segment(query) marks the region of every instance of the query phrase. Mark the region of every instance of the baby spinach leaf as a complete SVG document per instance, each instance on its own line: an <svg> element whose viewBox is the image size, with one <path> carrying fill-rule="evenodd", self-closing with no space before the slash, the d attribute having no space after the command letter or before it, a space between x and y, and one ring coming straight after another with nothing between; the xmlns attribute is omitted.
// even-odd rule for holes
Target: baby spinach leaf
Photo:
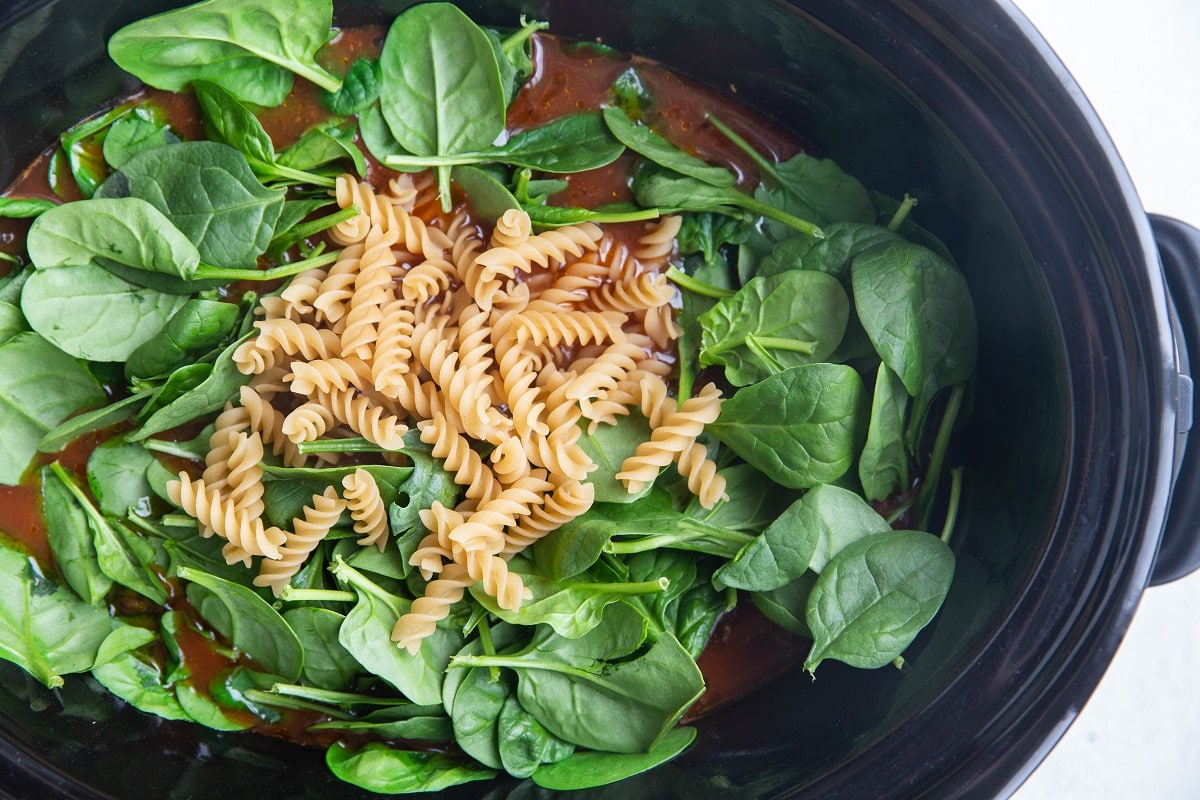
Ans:
<svg viewBox="0 0 1200 800"><path fill-rule="evenodd" d="M899 235L881 226L855 222L834 222L823 226L824 238L816 239L801 237L790 237L778 243L758 265L757 275L767 276L794 269L816 270L832 275L845 284L849 284L851 262L859 255L878 245L900 240Z"/></svg>
<svg viewBox="0 0 1200 800"><path fill-rule="evenodd" d="M505 128L506 98L495 54L486 34L460 10L449 3L430 3L412 7L396 18L388 32L380 58L381 80L380 108L392 134L403 149L417 156L445 156L488 148ZM437 168L443 209L450 210L449 168Z"/></svg>
<svg viewBox="0 0 1200 800"><path fill-rule="evenodd" d="M104 138L103 147L104 158L113 169L119 169L132 158L140 153L180 141L179 137L172 132L169 126L141 116L129 116L114 122Z"/></svg>
<svg viewBox="0 0 1200 800"><path fill-rule="evenodd" d="M727 378L736 386L746 386L789 367L825 361L842 341L849 315L849 300L840 283L832 277L820 272L797 270L765 278L754 278L734 295L720 301L700 318L702 329L701 365L724 364Z"/></svg>
<svg viewBox="0 0 1200 800"><path fill-rule="evenodd" d="M153 392L149 391L135 394L105 406L70 417L49 431L38 441L37 448L39 452L57 452L70 442L82 435L107 427L132 416L138 404L146 402Z"/></svg>
<svg viewBox="0 0 1200 800"><path fill-rule="evenodd" d="M336 720L309 726L307 731L340 731L350 734L363 734L375 737L396 740L446 742L454 739L452 724L444 714L441 706L423 706L406 704L382 708L352 720Z"/></svg>
<svg viewBox="0 0 1200 800"><path fill-rule="evenodd" d="M752 593L751 598L758 610L768 619L780 627L806 639L811 639L812 635L806 621L806 610L809 597L817 575L809 571L790 583L773 590Z"/></svg>
<svg viewBox="0 0 1200 800"><path fill-rule="evenodd" d="M303 678L312 685L333 690L346 690L352 687L355 679L362 671L361 667L353 657L338 641L338 632L345 619L344 615L328 609L309 607L297 607L284 611L283 618L296 635L304 651Z"/></svg>
<svg viewBox="0 0 1200 800"><path fill-rule="evenodd" d="M908 458L904 443L905 419L908 397L898 376L882 363L877 372L868 433L859 461L858 474L867 500L883 500L895 492L909 488Z"/></svg>
<svg viewBox="0 0 1200 800"><path fill-rule="evenodd" d="M505 92L506 105L511 103L516 93L533 72L534 68L530 54L530 39L533 33L548 28L550 23L542 21L523 22L522 28L502 39L497 31L487 28L483 29L495 52Z"/></svg>
<svg viewBox="0 0 1200 800"><path fill-rule="evenodd" d="M92 671L93 677L108 690L139 710L167 719L190 720L190 716L185 712L166 683L162 670L152 657L141 650L158 638L157 632L130 625L122 625L114 630L101 645L96 664Z"/></svg>
<svg viewBox="0 0 1200 800"><path fill-rule="evenodd" d="M661 594L670 586L670 580L662 576L653 576L643 581L631 582L617 580L615 575L582 574L569 580L557 581L538 573L529 561L514 557L509 570L522 578L525 587L533 593L532 599L526 600L516 611L501 608L496 601L477 585L471 588L471 593L477 602L498 618L511 624L530 626L546 623L560 635L569 638L578 638L599 624L607 607L613 603L624 598Z"/></svg>
<svg viewBox="0 0 1200 800"><path fill-rule="evenodd" d="M19 219L25 219L34 218L55 207L59 204L51 200L40 198L31 198L6 196L0 198L0 217Z"/></svg>
<svg viewBox="0 0 1200 800"><path fill-rule="evenodd" d="M454 182L459 185L470 199L472 207L479 218L494 223L509 209L522 210L521 205L504 184L487 171L471 166L455 166L451 174Z"/></svg>
<svg viewBox="0 0 1200 800"><path fill-rule="evenodd" d="M600 224L618 223L657 219L662 216L658 209L643 209L629 203L619 203L609 204L592 209L535 204L522 204L522 207L530 217L532 224L539 227L558 227L578 224L591 221Z"/></svg>
<svg viewBox="0 0 1200 800"><path fill-rule="evenodd" d="M732 560L717 571L715 580L724 585L754 591L767 591L779 588L799 578L808 570L820 573L830 558L851 542L872 534L890 531L888 523L854 492L830 484L815 487L790 506L755 539L740 550Z"/></svg>
<svg viewBox="0 0 1200 800"><path fill-rule="evenodd" d="M796 497L796 493L784 490L765 479L761 472L747 464L738 463L718 470L718 474L726 480L726 489L729 499L719 501L710 509L705 509L696 497L689 492L684 514L694 521L718 528L758 534L782 513Z"/></svg>
<svg viewBox="0 0 1200 800"><path fill-rule="evenodd" d="M705 428L748 462L777 483L790 488L806 488L836 480L850 468L865 435L867 401L861 377L849 366L829 364L810 364L790 368L742 389L723 403L720 418Z"/></svg>
<svg viewBox="0 0 1200 800"><path fill-rule="evenodd" d="M0 483L15 486L34 455L43 436L73 413L83 408L104 403L104 394L96 380L76 361L35 333L27 332L18 334L0 345L0 427L5 433L0 439Z"/></svg>
<svg viewBox="0 0 1200 800"><path fill-rule="evenodd" d="M109 440L93 450L87 464L88 483L102 513L112 516L123 517L133 509L142 516L149 516L151 490L146 478L146 471L154 458L142 445L135 443L125 443L118 438Z"/></svg>
<svg viewBox="0 0 1200 800"><path fill-rule="evenodd" d="M119 66L155 88L178 92L197 79L212 80L246 101L270 107L281 103L291 87L293 72L330 91L338 91L341 81L315 63L315 52L329 40L332 23L332 0L314 0L297 5L281 5L271 0L209 0L139 20L117 31L108 42L109 55Z"/></svg>
<svg viewBox="0 0 1200 800"><path fill-rule="evenodd" d="M680 149L646 125L635 122L620 108L615 106L605 106L602 111L604 121L615 138L628 148L659 165L675 172L716 187L732 188L736 183L736 177L733 172L723 167L712 165Z"/></svg>
<svg viewBox="0 0 1200 800"><path fill-rule="evenodd" d="M88 604L80 600L69 590L46 577L33 557L12 548L0 539L0 658L13 662L49 688L63 686L63 674L85 672L92 668L100 645L113 628L107 608Z"/></svg>
<svg viewBox="0 0 1200 800"><path fill-rule="evenodd" d="M0 302L0 344L5 343L19 333L27 331L28 327L19 307L5 302Z"/></svg>
<svg viewBox="0 0 1200 800"><path fill-rule="evenodd" d="M474 667L467 669L453 671L457 678L452 704L449 708L456 742L463 751L481 763L497 769L502 767L500 750L501 744L498 723L500 714L507 701L514 696L515 688L510 676L500 673L493 675L491 670L483 667ZM476 655L483 651L478 647L460 652L457 656Z"/></svg>
<svg viewBox="0 0 1200 800"><path fill-rule="evenodd" d="M392 748L383 743L371 742L356 750L351 750L342 743L332 745L326 752L326 762L331 772L341 780L371 791L385 794L439 791L456 785L495 777L495 771L448 755L431 751L407 751Z"/></svg>
<svg viewBox="0 0 1200 800"><path fill-rule="evenodd" d="M394 686L413 702L428 705L440 702L445 669L451 658L463 645L463 636L449 618L440 622L435 633L423 640L421 648L413 655L391 641L391 632L400 616L409 610L412 601L387 592L336 557L331 569L339 581L358 593L359 599L340 628L339 641L366 669Z"/></svg>
<svg viewBox="0 0 1200 800"><path fill-rule="evenodd" d="M402 160L404 156L412 156L397 141L383 116L379 103L374 103L358 115L359 132L366 150L381 163L385 163L388 157L397 156ZM419 171L417 167L408 168L394 167L402 171Z"/></svg>
<svg viewBox="0 0 1200 800"><path fill-rule="evenodd" d="M901 242L896 242L869 250L854 260L851 270L854 298L863 326L884 363L898 375L911 396L918 398L917 411L928 406L936 392L945 387L967 380L974 373L977 347L977 330L973 304L964 276L950 263L924 247Z"/></svg>
<svg viewBox="0 0 1200 800"><path fill-rule="evenodd" d="M40 270L27 282L22 299L22 309L32 328L67 355L94 361L124 361L142 344L158 334L171 316L184 304L186 298L134 285L93 264Z"/></svg>
<svg viewBox="0 0 1200 800"><path fill-rule="evenodd" d="M717 186L694 177L676 172L653 163L645 163L635 174L631 187L635 197L641 206L658 208L665 213L669 210L680 211L714 212L732 215L737 209L780 222L804 234L818 238L823 235L819 227L813 223L741 192L731 186Z"/></svg>
<svg viewBox="0 0 1200 800"><path fill-rule="evenodd" d="M624 460L634 454L639 444L650 439L649 422L639 413L635 412L619 419L616 425L601 425L592 433L584 432L579 439L579 445L598 467L587 476L594 489L596 502L628 504L634 502L651 490L652 484L648 482L641 492L631 492L614 476L621 471Z"/></svg>
<svg viewBox="0 0 1200 800"><path fill-rule="evenodd" d="M153 378L165 375L175 368L218 345L233 332L241 316L241 310L237 304L197 298L189 300L168 320L159 335L139 346L129 357L125 365L125 373L128 378Z"/></svg>
<svg viewBox="0 0 1200 800"><path fill-rule="evenodd" d="M866 670L884 666L896 660L938 611L950 587L954 571L954 555L942 540L925 532L905 531L876 534L849 544L832 559L815 582L808 604L806 621L813 634L813 645L803 667L811 674L828 657Z"/></svg>
<svg viewBox="0 0 1200 800"><path fill-rule="evenodd" d="M762 200L795 215L823 224L838 221L870 223L875 221L875 208L866 190L858 180L844 171L832 159L818 159L801 152L789 160L774 165L768 172L776 185L761 187L756 196ZM785 230L776 229L777 239L788 235Z"/></svg>
<svg viewBox="0 0 1200 800"><path fill-rule="evenodd" d="M280 614L254 591L211 574L182 565L176 572L180 578L198 585L209 591L228 611L230 623L228 633L231 643L265 669L290 681L294 681L301 676L304 666L304 648L295 633Z"/></svg>
<svg viewBox="0 0 1200 800"><path fill-rule="evenodd" d="M680 727L669 731L645 753L624 754L589 751L578 751L566 758L553 764L545 764L536 769L532 776L533 782L543 788L558 791L572 791L607 785L634 776L672 760L686 750L696 738L696 728Z"/></svg>
<svg viewBox="0 0 1200 800"><path fill-rule="evenodd" d="M669 729L704 690L703 679L694 661L669 631L647 640L647 621L629 605L619 602L608 609L601 624L576 640L552 635L537 636L529 648L512 656L468 656L455 659L456 665L509 667L518 675L518 697L523 707L556 736L580 746L615 752L641 752L649 748Z"/></svg>
<svg viewBox="0 0 1200 800"><path fill-rule="evenodd" d="M321 99L327 109L335 116L348 116L357 114L375 103L378 98L380 80L378 62L358 56L343 77L341 87L336 91L321 90Z"/></svg>
<svg viewBox="0 0 1200 800"><path fill-rule="evenodd" d="M256 267L256 259L269 245L282 208L283 190L266 189L254 175L245 157L232 147L215 141L193 141L153 149L134 157L121 168L131 196L146 201L162 212L196 247L202 262L221 268L250 269Z"/></svg>
<svg viewBox="0 0 1200 800"><path fill-rule="evenodd" d="M515 697L510 696L504 703L498 719L499 749L502 764L508 774L518 778L530 777L540 765L559 762L573 753L575 749L574 745L559 738L550 732L532 715L525 711Z"/></svg>
<svg viewBox="0 0 1200 800"><path fill-rule="evenodd" d="M697 253L702 256L704 264L725 264L721 254L721 248L728 245L740 245L748 238L752 229L745 221L728 216L707 212L688 215L683 220L677 236L679 251L681 255ZM813 241L805 238L796 238L801 242Z"/></svg>
<svg viewBox="0 0 1200 800"><path fill-rule="evenodd" d="M14 306L19 306L20 296L25 282L34 273L35 269L32 265L28 263L18 269L14 267L0 278L0 302Z"/></svg>
<svg viewBox="0 0 1200 800"><path fill-rule="evenodd" d="M76 503L72 494L51 468L47 467L41 470L40 493L41 509L47 536L55 561L71 589L89 605L95 606L102 603L113 582L100 568L92 535L82 508Z"/></svg>
<svg viewBox="0 0 1200 800"><path fill-rule="evenodd" d="M367 167L364 156L356 143L357 124L352 121L327 120L307 129L294 144L277 154L277 164L294 170L309 171L331 166L347 159L353 164L354 170L360 177L366 177Z"/></svg>
<svg viewBox="0 0 1200 800"><path fill-rule="evenodd" d="M250 376L241 374L233 360L232 355L242 339L230 343L218 356L199 382L167 403L156 408L146 415L138 428L125 436L129 441L137 441L192 420L222 408L225 402L237 394L241 386L248 382Z"/></svg>
<svg viewBox="0 0 1200 800"><path fill-rule="evenodd" d="M122 197L118 198L100 198L63 204L41 215L31 226L27 239L27 247L31 261L40 271L58 267L76 267L96 261L103 263L113 262L139 270L161 272L185 279L193 276L200 259L199 251L158 208L140 198Z"/></svg>

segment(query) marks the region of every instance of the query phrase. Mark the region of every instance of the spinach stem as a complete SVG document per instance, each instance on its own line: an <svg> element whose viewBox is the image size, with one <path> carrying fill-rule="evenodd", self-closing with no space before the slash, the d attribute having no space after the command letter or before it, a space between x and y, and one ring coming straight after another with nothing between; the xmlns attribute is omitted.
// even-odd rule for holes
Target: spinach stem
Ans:
<svg viewBox="0 0 1200 800"><path fill-rule="evenodd" d="M387 166L392 168L415 167L446 167L470 165L485 163L491 160L497 160L498 153L467 153L426 156L410 154L395 154L384 156L383 163Z"/></svg>
<svg viewBox="0 0 1200 800"><path fill-rule="evenodd" d="M734 131L725 123L713 114L707 114L707 120L715 127L728 139L751 158L760 170L767 173L778 182L783 183L782 178L775 165L765 158L741 136Z"/></svg>
<svg viewBox="0 0 1200 800"><path fill-rule="evenodd" d="M956 467L951 470L951 482L947 513L940 538L948 545L955 525L961 500L963 477L963 467Z"/></svg>
<svg viewBox="0 0 1200 800"><path fill-rule="evenodd" d="M501 41L501 50L506 54L511 54L512 51L522 46L534 33L549 28L549 22L541 21L526 22L523 14L520 20L523 27Z"/></svg>
<svg viewBox="0 0 1200 800"><path fill-rule="evenodd" d="M748 335L743 342L747 349L756 356L767 370L773 374L777 374L783 371L783 367L782 363L772 356L762 344L758 338L752 335Z"/></svg>
<svg viewBox="0 0 1200 800"><path fill-rule="evenodd" d="M937 489L951 434L965 394L965 384L956 384L953 388L947 402L935 439L928 468L918 494L917 505L921 523L921 529L927 529L930 512Z"/></svg>
<svg viewBox="0 0 1200 800"><path fill-rule="evenodd" d="M181 443L155 439L145 439L142 443L147 450L177 457L195 460L203 460L204 454L185 447L180 446Z"/></svg>
<svg viewBox="0 0 1200 800"><path fill-rule="evenodd" d="M767 337L751 335L748 339L753 338L756 343L769 350L781 350L809 355L814 354L817 342L813 341L804 341L779 337Z"/></svg>
<svg viewBox="0 0 1200 800"><path fill-rule="evenodd" d="M823 239L825 235L818 225L783 211L775 207L744 194L738 193L739 197L735 200L737 205L747 210L778 221L814 238Z"/></svg>
<svg viewBox="0 0 1200 800"><path fill-rule="evenodd" d="M174 527L179 528L196 527L197 523L196 519L188 515L180 513L173 513L171 514L164 514L159 521L164 527Z"/></svg>
<svg viewBox="0 0 1200 800"><path fill-rule="evenodd" d="M354 602L359 598L355 592L329 589L307 589L285 586L280 595L280 600L287 602Z"/></svg>
<svg viewBox="0 0 1200 800"><path fill-rule="evenodd" d="M319 440L297 443L297 449L300 454L307 455L326 452L345 453L358 453L389 452L384 448L361 437L339 439Z"/></svg>
<svg viewBox="0 0 1200 800"><path fill-rule="evenodd" d="M197 280L206 280L210 279L228 281L248 280L257 281L269 281L290 277L308 270L334 263L342 251L337 250L265 270L256 270L221 268L203 264L198 265L193 276Z"/></svg>
<svg viewBox="0 0 1200 800"><path fill-rule="evenodd" d="M341 89L343 80L319 67L306 64L301 60L289 60L289 62L281 65L320 87L332 93L336 93Z"/></svg>
<svg viewBox="0 0 1200 800"><path fill-rule="evenodd" d="M291 710L312 711L341 719L351 719L352 715L325 705L282 695L273 692L256 689L247 689L242 693L246 700L256 704Z"/></svg>
<svg viewBox="0 0 1200 800"><path fill-rule="evenodd" d="M682 520L681 524L686 526L680 533L656 534L629 539L611 540L604 545L603 552L617 555L628 555L663 548L670 548L687 550L732 558L741 547L753 540L753 535L707 526L701 527L695 523L687 525L688 520Z"/></svg>
<svg viewBox="0 0 1200 800"><path fill-rule="evenodd" d="M279 243L284 245L283 249L304 239L326 230L344 221L350 220L362 212L358 205L352 205L346 208L311 221L297 225L280 237ZM277 243L273 242L273 246Z"/></svg>
<svg viewBox="0 0 1200 800"><path fill-rule="evenodd" d="M490 626L486 617L482 617L479 622L478 628L481 645L485 655L494 656L497 652L491 635ZM490 682L494 683L500 679L501 675L500 668L494 665L489 668L489 678Z"/></svg>
<svg viewBox="0 0 1200 800"><path fill-rule="evenodd" d="M917 198L911 196L906 193L903 200L886 227L888 230L895 231L901 226L906 219L913 208L918 202Z"/></svg>
<svg viewBox="0 0 1200 800"><path fill-rule="evenodd" d="M325 188L334 188L337 181L333 178L291 168L275 163L265 164L265 170L274 173L277 177L311 184Z"/></svg>
<svg viewBox="0 0 1200 800"><path fill-rule="evenodd" d="M576 585L595 591L620 595L639 595L663 593L670 587L670 579L664 576L657 579L639 582L609 583L585 583Z"/></svg>
<svg viewBox="0 0 1200 800"><path fill-rule="evenodd" d="M293 684L275 683L271 689L271 693L345 708L354 705L409 705L408 701L398 701L394 699L379 698L348 692L329 690Z"/></svg>
<svg viewBox="0 0 1200 800"><path fill-rule="evenodd" d="M675 266L669 266L666 272L668 279L685 289L699 295L719 300L736 294L733 290L716 287L698 280L684 273Z"/></svg>

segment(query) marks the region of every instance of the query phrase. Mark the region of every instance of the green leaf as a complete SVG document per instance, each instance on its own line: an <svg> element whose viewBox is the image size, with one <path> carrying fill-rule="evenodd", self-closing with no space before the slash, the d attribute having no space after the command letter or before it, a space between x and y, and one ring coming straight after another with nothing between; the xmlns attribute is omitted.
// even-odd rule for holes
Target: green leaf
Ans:
<svg viewBox="0 0 1200 800"><path fill-rule="evenodd" d="M103 391L93 377L74 360L34 333L20 333L0 345L0 430L5 431L0 441L0 484L16 485L34 455L43 436L75 411L105 402Z"/></svg>
<svg viewBox="0 0 1200 800"><path fill-rule="evenodd" d="M265 188L254 175L245 157L232 147L213 140L180 143L150 150L132 158L120 170L131 196L148 202L164 214L196 247L201 261L208 265L232 269L254 269L257 258L269 245L282 208L284 191Z"/></svg>
<svg viewBox="0 0 1200 800"><path fill-rule="evenodd" d="M807 571L821 572L830 558L851 542L869 535L890 531L890 526L856 493L831 485L821 485L812 489L780 515L762 534L740 550L730 562L717 571L714 579L724 585L754 591L767 591L780 588L798 579Z"/></svg>
<svg viewBox="0 0 1200 800"><path fill-rule="evenodd" d="M870 500L883 500L895 492L907 489L909 484L908 457L904 444L905 418L908 397L898 376L882 363L877 372L868 433L859 461L858 472L865 496Z"/></svg>
<svg viewBox="0 0 1200 800"><path fill-rule="evenodd" d="M866 190L858 180L845 172L832 159L818 159L801 152L789 160L776 164L769 173L777 185L765 188L759 194L760 198L795 215L823 224L838 221L870 223L875 220L875 208Z"/></svg>
<svg viewBox="0 0 1200 800"><path fill-rule="evenodd" d="M824 273L802 270L764 278L756 277L735 294L720 301L700 318L702 329L700 365L724 364L727 378L736 386L746 386L789 367L825 361L842 341L849 316L849 300L839 281Z"/></svg>
<svg viewBox="0 0 1200 800"><path fill-rule="evenodd" d="M118 438L106 442L92 451L87 464L88 483L102 513L122 518L132 510L143 516L150 516L151 489L146 479L146 472L154 457L139 443L125 443Z"/></svg>
<svg viewBox="0 0 1200 800"><path fill-rule="evenodd" d="M884 363L899 376L909 394L918 399L918 412L927 406L939 389L968 380L974 372L977 350L977 330L973 304L964 276L949 262L921 246L899 242L872 249L854 260L851 270L854 298L863 326Z"/></svg>
<svg viewBox="0 0 1200 800"><path fill-rule="evenodd" d="M728 169L710 164L676 147L648 126L634 122L620 107L605 106L602 111L604 121L615 138L630 149L665 168L716 187L731 188L736 184L736 176Z"/></svg>
<svg viewBox="0 0 1200 800"><path fill-rule="evenodd" d="M390 794L439 791L456 785L494 777L496 772L447 755L430 751L409 751L394 749L382 743L374 742L352 751L341 743L331 746L326 752L326 763L333 774L343 781L377 793Z"/></svg>
<svg viewBox="0 0 1200 800"><path fill-rule="evenodd" d="M304 651L304 680L312 685L334 690L348 690L353 686L356 676L362 672L361 667L354 658L338 641L338 632L345 619L344 615L328 609L309 607L296 607L283 612L283 618L296 635Z"/></svg>
<svg viewBox="0 0 1200 800"><path fill-rule="evenodd" d="M186 302L186 298L134 285L93 264L38 270L26 284L22 299L22 309L32 328L67 355L93 361L124 361L142 344L158 334L171 316Z"/></svg>
<svg viewBox="0 0 1200 800"><path fill-rule="evenodd" d="M867 400L861 377L849 366L829 364L810 364L791 368L742 389L723 403L720 418L705 428L744 459L777 483L792 488L806 488L835 481L852 465L865 434Z"/></svg>
<svg viewBox="0 0 1200 800"><path fill-rule="evenodd" d="M874 225L854 222L834 222L822 227L824 238L792 237L785 239L775 246L760 262L756 273L761 276L768 276L795 269L815 270L830 274L845 284L849 282L851 262L859 255L879 245L901 240L899 236L886 228Z"/></svg>
<svg viewBox="0 0 1200 800"><path fill-rule="evenodd" d="M304 665L304 652L301 642L279 612L252 590L213 575L188 567L180 566L177 571L179 577L205 588L226 608L230 618L229 637L233 645L267 670L293 682L301 676Z"/></svg>
<svg viewBox="0 0 1200 800"><path fill-rule="evenodd" d="M751 598L758 610L768 619L777 625L803 638L811 640L812 636L806 621L806 611L809 596L816 579L816 573L808 572L799 578L777 589L752 593Z"/></svg>
<svg viewBox="0 0 1200 800"><path fill-rule="evenodd" d="M271 0L211 0L138 20L117 31L108 42L109 55L123 69L155 88L178 92L195 80L212 80L245 101L266 106L279 105L290 90L293 72L330 91L337 91L341 82L316 64L314 56L330 37L332 18L332 0L307 0L303 4L281 6Z"/></svg>
<svg viewBox="0 0 1200 800"><path fill-rule="evenodd" d="M16 664L49 688L63 686L63 674L85 672L92 668L101 643L110 633L113 626L106 607L89 605L45 576L33 558L10 547L0 540L0 658Z"/></svg>
<svg viewBox="0 0 1200 800"><path fill-rule="evenodd" d="M955 558L947 545L934 535L917 531L879 533L849 544L832 559L816 581L809 600L806 620L813 635L813 645L803 667L811 674L823 660L830 658L868 670L893 663L939 610L952 582Z"/></svg>
<svg viewBox="0 0 1200 800"><path fill-rule="evenodd" d="M680 727L668 732L645 753L631 754L621 754L590 751L578 751L558 763L542 765L532 775L533 782L543 788L559 791L572 791L607 785L634 776L672 760L686 750L696 738L696 728Z"/></svg>
<svg viewBox="0 0 1200 800"><path fill-rule="evenodd" d="M132 416L138 404L146 402L152 391L132 395L114 403L68 418L45 434L37 444L38 451L47 453L60 451L68 443L85 434L108 427Z"/></svg>
<svg viewBox="0 0 1200 800"><path fill-rule="evenodd" d="M70 491L49 467L41 469L41 509L48 541L56 563L68 585L86 604L98 606L112 587L112 581L100 568L92 535L84 512Z"/></svg>
<svg viewBox="0 0 1200 800"><path fill-rule="evenodd" d="M574 745L559 738L546 729L533 715L525 711L515 697L510 696L503 704L497 723L500 755L504 769L508 774L518 778L530 777L540 765L558 762L571 755L575 749Z"/></svg>
<svg viewBox="0 0 1200 800"><path fill-rule="evenodd" d="M341 87L335 92L322 90L321 99L327 109L335 116L348 116L357 114L375 103L379 97L380 81L378 62L361 57L357 57L343 77Z"/></svg>
<svg viewBox="0 0 1200 800"><path fill-rule="evenodd" d="M356 143L357 125L352 121L327 120L307 129L294 144L278 154L277 164L296 170L308 171L337 165L347 159L353 164L354 170L360 177L366 177L367 167L364 156Z"/></svg>
<svg viewBox="0 0 1200 800"><path fill-rule="evenodd" d="M452 171L452 179L463 189L470 201L475 213L479 218L493 223L501 217L505 211L512 209L520 210L522 207L506 186L486 171L472 166L455 166Z"/></svg>
<svg viewBox="0 0 1200 800"><path fill-rule="evenodd" d="M191 719L177 701L172 690L167 687L162 670L149 655L139 652L146 646L158 638L156 632L130 625L122 625L114 630L102 644L96 665L92 671L93 677L108 690L139 710L168 719L186 720Z"/></svg>
<svg viewBox="0 0 1200 800"><path fill-rule="evenodd" d="M190 362L221 343L234 331L241 316L241 308L234 303L196 298L189 300L168 320L159 335L143 343L126 359L125 377L149 379L167 375L175 368Z"/></svg>
<svg viewBox="0 0 1200 800"><path fill-rule="evenodd" d="M42 214L31 226L27 239L27 247L31 261L40 271L58 267L78 267L94 261L113 262L133 269L159 272L190 280L200 260L199 251L159 209L142 199L134 197L100 198L63 204Z"/></svg>
<svg viewBox="0 0 1200 800"><path fill-rule="evenodd" d="M133 116L123 118L114 122L104 137L103 148L104 158L112 168L119 169L133 157L143 152L180 141L168 126L140 116Z"/></svg>
<svg viewBox="0 0 1200 800"><path fill-rule="evenodd" d="M41 198L30 198L6 196L0 198L0 217L19 219L35 218L45 212L60 205L54 201Z"/></svg>
<svg viewBox="0 0 1200 800"><path fill-rule="evenodd" d="M651 435L649 423L640 413L635 412L618 419L616 425L601 425L592 433L585 432L580 436L578 444L598 467L588 475L588 480L594 487L596 502L611 503L632 503L650 491L652 484L648 482L642 491L632 493L615 476L621 469L625 459L635 454L638 445L650 439Z"/></svg>

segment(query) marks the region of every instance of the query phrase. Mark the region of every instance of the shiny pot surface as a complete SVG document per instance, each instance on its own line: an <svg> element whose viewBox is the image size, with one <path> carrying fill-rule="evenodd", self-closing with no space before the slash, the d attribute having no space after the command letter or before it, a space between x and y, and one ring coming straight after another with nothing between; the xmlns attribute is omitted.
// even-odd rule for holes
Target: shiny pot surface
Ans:
<svg viewBox="0 0 1200 800"><path fill-rule="evenodd" d="M656 59L717 88L733 85L740 100L807 138L871 188L920 197L919 220L945 241L968 276L979 316L980 366L970 417L953 456L967 468L964 500L954 540L959 569L944 610L906 654L907 669L862 672L830 663L814 683L798 668L745 700L702 721L698 745L679 761L616 786L580 793L583 797L986 796L1010 793L1058 738L1106 668L1147 582L1187 572L1195 559L1186 510L1173 516L1160 565L1154 566L1178 461L1185 481L1194 472L1183 448L1191 401L1181 339L1197 332L1186 267L1197 262L1191 229L1157 222L1181 322L1174 323L1154 233L1104 132L1049 49L1009 3L966 0L800 0L796 2L513 2L463 4L483 23L511 24L521 12L551 21L553 33L590 38ZM219 734L117 708L81 680L71 681L54 699L8 663L0 664L0 797L186 798L245 792L264 798L369 796L330 777L319 754L254 736ZM123 24L180 2L19 2L0 14L0 161L4 184L64 128L132 85L103 55L106 38ZM406 2L338 2L339 25L391 18ZM513 781L461 787L446 797L537 797L542 791Z"/></svg>

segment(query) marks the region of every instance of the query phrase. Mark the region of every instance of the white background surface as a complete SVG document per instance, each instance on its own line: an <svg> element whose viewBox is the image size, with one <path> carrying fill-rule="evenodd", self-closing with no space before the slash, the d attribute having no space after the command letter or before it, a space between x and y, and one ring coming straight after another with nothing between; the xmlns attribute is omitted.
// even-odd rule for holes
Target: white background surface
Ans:
<svg viewBox="0 0 1200 800"><path fill-rule="evenodd" d="M1200 227L1200 0L1014 0L1071 71L1109 131L1148 211L1173 216ZM1200 797L1200 573L1147 591L1125 639L1102 682L1064 738L1014 796L1014 800L1099 800L1135 798L1194 800Z"/></svg>

